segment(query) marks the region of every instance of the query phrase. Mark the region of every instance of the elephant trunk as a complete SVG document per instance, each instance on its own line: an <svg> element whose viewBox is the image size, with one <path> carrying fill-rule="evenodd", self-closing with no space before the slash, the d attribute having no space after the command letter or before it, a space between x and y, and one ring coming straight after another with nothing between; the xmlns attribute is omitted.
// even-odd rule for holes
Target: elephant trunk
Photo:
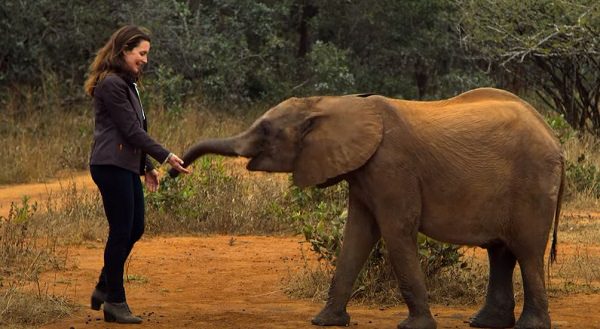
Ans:
<svg viewBox="0 0 600 329"><path fill-rule="evenodd" d="M184 162L183 167L187 167L200 157L206 154L216 154L226 156L236 156L241 155L236 150L235 138L225 138L221 139L210 139L199 142L186 151L182 158ZM180 173L176 170L172 168L168 172L171 177L177 177Z"/></svg>
<svg viewBox="0 0 600 329"><path fill-rule="evenodd" d="M182 158L184 162L184 167L187 167L200 157L206 154L214 154L226 156L240 156L248 158L251 158L258 154L260 150L261 140L257 123L249 129L235 136L227 138L208 139L199 142L186 151ZM172 177L177 177L179 173L173 168L169 170L169 175Z"/></svg>

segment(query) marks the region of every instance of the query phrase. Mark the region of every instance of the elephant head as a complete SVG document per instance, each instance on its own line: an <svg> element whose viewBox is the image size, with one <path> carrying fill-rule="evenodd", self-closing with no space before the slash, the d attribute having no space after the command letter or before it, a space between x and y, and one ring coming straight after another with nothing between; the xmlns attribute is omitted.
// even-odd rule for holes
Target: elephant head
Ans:
<svg viewBox="0 0 600 329"><path fill-rule="evenodd" d="M202 155L209 153L231 156L242 156L250 159L246 168L251 171L280 172L292 172L294 184L300 187L322 184L329 180L357 169L366 163L376 151L382 139L383 127L381 115L377 110L376 102L364 97L350 96L323 96L325 97L291 98L272 108L259 118L245 131L233 137L200 141L188 150L183 157L186 167ZM170 174L173 178L178 173L171 169Z"/></svg>

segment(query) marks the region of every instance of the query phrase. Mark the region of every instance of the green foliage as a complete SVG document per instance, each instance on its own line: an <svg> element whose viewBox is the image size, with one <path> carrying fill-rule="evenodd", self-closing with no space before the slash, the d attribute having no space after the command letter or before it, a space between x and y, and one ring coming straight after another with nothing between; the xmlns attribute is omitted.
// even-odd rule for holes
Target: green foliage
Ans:
<svg viewBox="0 0 600 329"><path fill-rule="evenodd" d="M582 153L575 162L567 161L566 166L567 191L572 194L579 192L587 192L596 198L600 198L600 169L593 164L586 161L586 156Z"/></svg>
<svg viewBox="0 0 600 329"><path fill-rule="evenodd" d="M170 221L180 221L189 223L192 221L202 221L209 217L211 210L210 206L206 206L208 200L214 199L214 195L220 194L218 190L231 186L231 193L235 188L233 185L233 177L229 175L225 172L221 158L203 157L196 162L193 176L189 177L174 179L165 178L161 182L159 190L154 193L147 193L145 198L149 213L157 212L160 214L165 214L169 216ZM153 226L153 221L149 221L150 231ZM197 201L203 201L198 204Z"/></svg>
<svg viewBox="0 0 600 329"><path fill-rule="evenodd" d="M152 234L167 233L184 233L261 234L290 232L289 216L286 208L278 203L286 186L275 180L262 180L243 177L232 164L226 165L221 156L205 156L195 161L192 174L174 179L165 177L161 182L161 186L157 192L146 194L147 214L147 231Z"/></svg>
<svg viewBox="0 0 600 329"><path fill-rule="evenodd" d="M0 36L0 78L0 86L39 85L45 73L52 72L61 83L53 84L67 89L68 99L82 98L81 86L88 66L95 53L117 27L127 24L136 24L148 27L153 33L149 65L147 69L148 81L158 83L157 91L170 108L177 108L181 98L193 92L212 102L249 102L279 99L300 94L360 92L366 91L410 97L422 97L457 92L457 85L441 86L437 78L469 71L452 28L458 9L449 1L430 0L426 1L330 1L312 5L294 0L273 1L175 1L149 0L88 2L82 1L5 1L0 6L0 26L10 32ZM306 46L306 52L299 51Z"/></svg>
<svg viewBox="0 0 600 329"><path fill-rule="evenodd" d="M348 193L347 183L342 183L326 189L308 188L304 190L291 185L287 197L290 201L293 222L299 227L305 238L311 245L312 250L316 252L319 258L327 260L331 264L335 264L335 261L341 249L343 230L347 216L346 203Z"/></svg>
<svg viewBox="0 0 600 329"><path fill-rule="evenodd" d="M0 5L0 27L7 32L0 35L0 91L3 105L19 100L18 109L28 108L25 103L40 111L57 105L62 111L83 98L81 86L91 59L113 31L124 24L136 24L149 27L153 32L149 66L146 71L149 88L158 106L177 112L187 97L194 96L226 108L233 104L280 100L285 97L327 93L372 92L394 97L428 99L447 97L474 87L499 85L513 90L528 89L541 95L547 105L563 115L569 124L580 130L587 129L597 134L600 123L598 109L599 62L598 58L600 6L595 0L560 1L416 0L347 1L341 0L318 2L290 0L278 1L227 0L221 1L134 0L125 2L112 0L98 2L57 0L4 1ZM55 97L44 97L44 102L26 100L29 91Z"/></svg>
<svg viewBox="0 0 600 329"><path fill-rule="evenodd" d="M464 8L462 25L466 30L470 43L480 45L479 50L483 53L498 58L502 58L505 63L522 60L527 56L550 57L570 57L574 55L585 56L596 52L598 39L599 5L595 0L561 1L544 0L540 1L520 1L507 0L497 1L475 0L462 0L458 3Z"/></svg>
<svg viewBox="0 0 600 329"><path fill-rule="evenodd" d="M350 51L350 72L354 75L357 92L373 92L406 98L425 98L440 95L445 96L454 95L462 90L456 85L440 86L440 79L453 74L457 71L470 72L472 65L467 64L469 60L465 58L459 43L460 39L456 29L459 8L454 5L454 1L426 0L397 1L393 0L374 1L352 1L337 0L319 3L318 14L311 22L317 32L315 39L332 44L339 48Z"/></svg>
<svg viewBox="0 0 600 329"><path fill-rule="evenodd" d="M59 72L61 78L71 82L78 77L80 82L83 73L87 66L87 62L99 47L101 41L107 39L111 29L111 7L106 1L98 2L57 0L39 0L9 1L0 3L0 29L6 33L0 34L0 64L2 68L0 76L0 84L15 84L19 82L33 83L38 82L44 71L50 71Z"/></svg>
<svg viewBox="0 0 600 329"><path fill-rule="evenodd" d="M261 97L276 80L281 73L273 66L287 62L282 56L286 54L287 43L278 35L278 16L284 14L285 4L269 6L260 2L227 0L223 1L198 3L194 6L174 1L169 2L157 1L153 11L157 12L155 21L148 24L156 33L157 43L156 62L169 66L187 79L194 80L204 97L216 100L244 101ZM140 12L139 17L149 17Z"/></svg>
<svg viewBox="0 0 600 329"><path fill-rule="evenodd" d="M559 139L562 145L569 139L575 137L575 132L565 119L563 115L552 115L546 117L546 121L548 124L558 136Z"/></svg>
<svg viewBox="0 0 600 329"><path fill-rule="evenodd" d="M311 75L311 91L321 94L340 93L349 93L353 91L355 83L355 79L349 68L349 52L338 49L334 44L317 41L313 46L312 51L308 54L308 58Z"/></svg>
<svg viewBox="0 0 600 329"><path fill-rule="evenodd" d="M164 109L171 112L181 112L185 97L190 91L192 86L190 81L185 79L182 74L177 74L172 68L164 65L159 65L148 84L149 89L142 92L143 104L147 104L158 109Z"/></svg>
<svg viewBox="0 0 600 329"><path fill-rule="evenodd" d="M456 245L438 242L423 235L419 234L418 239L420 261L426 276L433 276L439 273L445 268L454 266L460 263L461 254L460 247Z"/></svg>
<svg viewBox="0 0 600 329"><path fill-rule="evenodd" d="M331 223L327 224L324 220L319 220L316 225L312 225L305 223L302 227L302 232L305 238L311 245L312 250L317 253L319 260L324 259L333 265L335 260L339 256L339 252L341 249L341 238L345 221L344 221L342 217L338 217L331 220ZM320 209L316 211L319 214ZM324 206L319 208L325 208Z"/></svg>

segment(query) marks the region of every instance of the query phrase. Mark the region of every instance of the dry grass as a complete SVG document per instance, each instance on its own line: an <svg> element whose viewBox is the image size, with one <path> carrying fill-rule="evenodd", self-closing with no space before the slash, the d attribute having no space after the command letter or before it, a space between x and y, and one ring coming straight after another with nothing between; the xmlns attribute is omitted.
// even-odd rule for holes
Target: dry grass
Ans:
<svg viewBox="0 0 600 329"><path fill-rule="evenodd" d="M41 273L49 269L60 269L65 267L67 250L58 246L59 237L44 230L44 224L40 225L32 220L37 210L36 204L29 204L28 200L24 199L21 205L12 205L8 218L0 217L0 327L15 327L39 325L48 322L71 312L74 306L63 298L49 294L46 287L42 286L39 279Z"/></svg>
<svg viewBox="0 0 600 329"><path fill-rule="evenodd" d="M582 212L580 213L567 213L562 216L559 223L558 236L560 242L565 242L571 245L595 247L600 247L598 237L598 232L600 232L600 214L596 212L595 216L588 213Z"/></svg>
<svg viewBox="0 0 600 329"><path fill-rule="evenodd" d="M0 326L3 328L17 328L36 327L47 323L58 318L72 314L75 308L74 304L61 296L50 295L46 293L38 293L26 291L18 286L14 286L0 291Z"/></svg>
<svg viewBox="0 0 600 329"><path fill-rule="evenodd" d="M13 114L9 112L0 116L0 145L3 145L3 160L0 166L0 184L19 183L45 180L52 177L61 170L80 170L86 167L91 139L91 132L89 128L92 124L90 117L84 116L80 113L61 113L51 110L47 112L38 112Z"/></svg>
<svg viewBox="0 0 600 329"><path fill-rule="evenodd" d="M559 294L578 292L596 293L600 292L600 252L600 243L597 238L600 227L600 216L597 212L595 215L579 213L563 215L559 226L558 260L551 268L551 292Z"/></svg>

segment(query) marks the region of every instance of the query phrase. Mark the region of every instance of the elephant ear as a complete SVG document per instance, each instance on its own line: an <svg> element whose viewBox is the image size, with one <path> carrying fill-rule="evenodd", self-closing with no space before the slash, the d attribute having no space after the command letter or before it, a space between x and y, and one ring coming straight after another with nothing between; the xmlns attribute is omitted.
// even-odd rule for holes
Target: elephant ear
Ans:
<svg viewBox="0 0 600 329"><path fill-rule="evenodd" d="M323 97L314 102L311 116L305 121L305 133L301 143L301 149L295 161L293 176L294 184L300 187L316 185L323 183L327 180L357 169L366 163L376 151L382 139L383 133L383 125L381 115L375 111L374 102L364 98L352 97Z"/></svg>

